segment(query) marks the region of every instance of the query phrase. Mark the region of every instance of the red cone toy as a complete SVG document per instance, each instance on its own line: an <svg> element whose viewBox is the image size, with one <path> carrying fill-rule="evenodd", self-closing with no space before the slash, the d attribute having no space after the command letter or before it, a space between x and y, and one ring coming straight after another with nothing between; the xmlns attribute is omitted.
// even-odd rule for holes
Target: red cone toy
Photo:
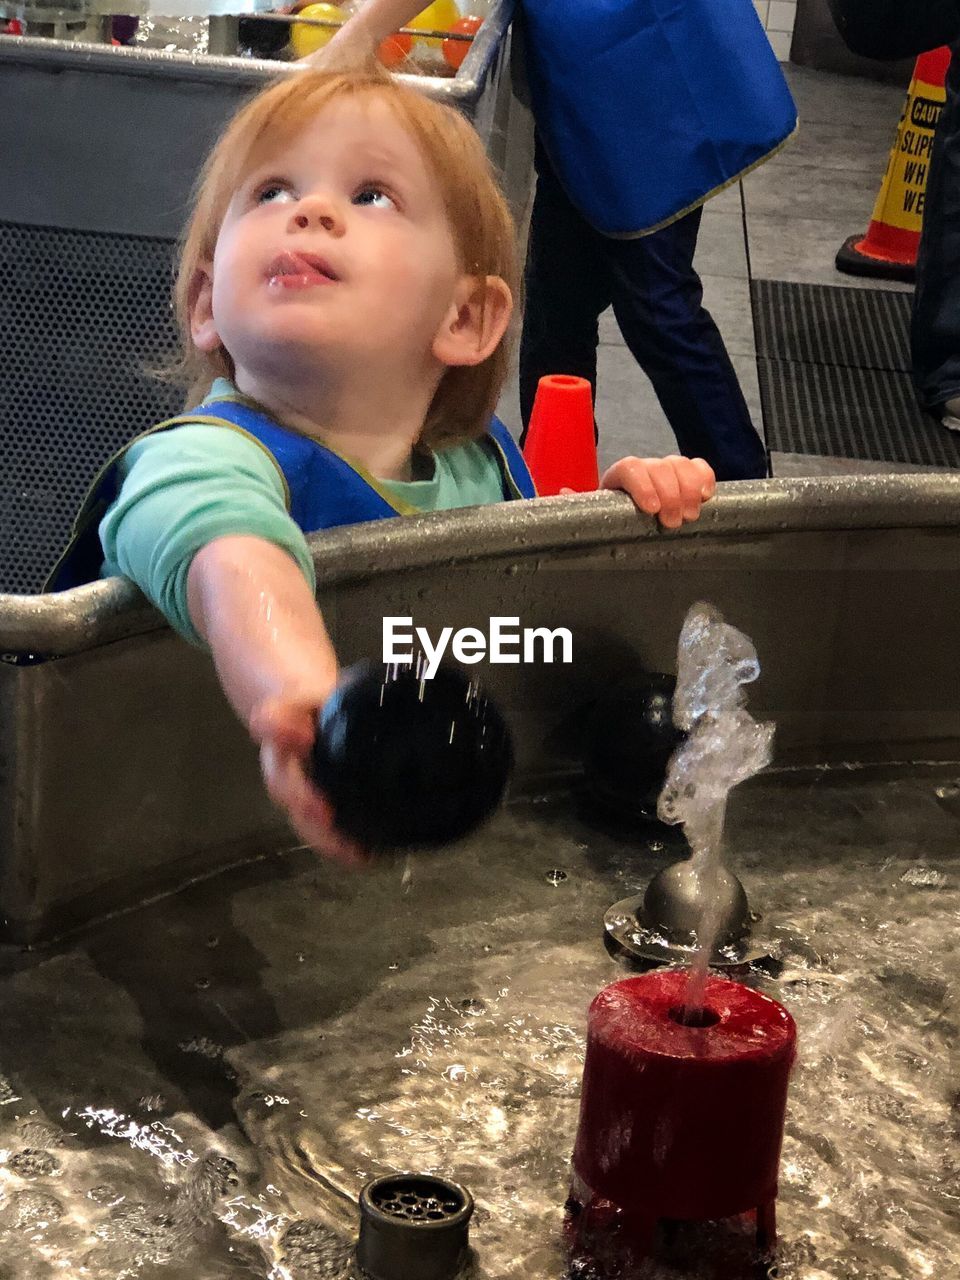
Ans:
<svg viewBox="0 0 960 1280"><path fill-rule="evenodd" d="M597 489L599 481L591 387L588 379L556 374L542 377L539 382L524 449L524 457L540 497L558 495L564 487L582 493Z"/></svg>

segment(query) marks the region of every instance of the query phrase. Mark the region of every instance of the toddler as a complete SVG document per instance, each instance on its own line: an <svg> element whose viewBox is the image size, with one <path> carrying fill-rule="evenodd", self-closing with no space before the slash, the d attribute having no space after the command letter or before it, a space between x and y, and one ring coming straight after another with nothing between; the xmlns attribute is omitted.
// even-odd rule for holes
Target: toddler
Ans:
<svg viewBox="0 0 960 1280"><path fill-rule="evenodd" d="M136 438L102 473L51 585L59 589L100 573L130 576L185 637L210 648L222 688L258 744L267 790L309 845L349 863L364 855L336 832L329 804L307 778L316 715L337 681L337 661L315 599L314 569L304 534L357 521L536 496L524 459L493 413L507 369L506 334L518 285L514 228L478 138L465 119L375 70L340 75L304 70L287 75L240 110L209 157L182 249L175 297L194 409ZM624 459L605 473L603 487L623 489L668 529L695 518L714 490L714 474L702 459Z"/></svg>

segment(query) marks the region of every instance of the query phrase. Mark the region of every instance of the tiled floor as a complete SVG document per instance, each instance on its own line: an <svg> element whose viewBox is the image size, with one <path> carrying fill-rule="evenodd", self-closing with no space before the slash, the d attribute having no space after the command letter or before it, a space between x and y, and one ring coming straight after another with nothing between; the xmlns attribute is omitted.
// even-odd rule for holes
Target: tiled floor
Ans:
<svg viewBox="0 0 960 1280"><path fill-rule="evenodd" d="M833 265L837 249L849 235L865 230L884 173L904 99L904 90L863 80L785 66L801 119L798 134L771 161L706 205L696 261L704 283L705 303L720 327L758 429L762 424L749 286L751 278L874 288L904 289L909 286L862 280L839 273ZM597 405L601 462L604 466L627 453L648 455L675 452L676 443L649 383L625 347L611 312L601 318ZM776 453L772 457L774 475L825 474L920 469L899 465ZM514 379L498 411L513 430L520 422Z"/></svg>

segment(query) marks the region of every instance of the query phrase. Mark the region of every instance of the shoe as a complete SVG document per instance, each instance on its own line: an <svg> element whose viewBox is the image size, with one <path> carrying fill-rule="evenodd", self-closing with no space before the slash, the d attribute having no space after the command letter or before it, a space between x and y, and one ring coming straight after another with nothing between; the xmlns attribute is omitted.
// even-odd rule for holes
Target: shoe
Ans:
<svg viewBox="0 0 960 1280"><path fill-rule="evenodd" d="M946 401L941 407L941 424L949 430L960 432L960 397L956 397Z"/></svg>

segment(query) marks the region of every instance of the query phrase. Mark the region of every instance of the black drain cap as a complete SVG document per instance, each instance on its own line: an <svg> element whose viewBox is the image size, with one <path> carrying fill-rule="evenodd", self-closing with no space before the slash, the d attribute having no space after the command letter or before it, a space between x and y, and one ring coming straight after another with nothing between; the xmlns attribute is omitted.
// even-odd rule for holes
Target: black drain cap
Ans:
<svg viewBox="0 0 960 1280"><path fill-rule="evenodd" d="M423 1174L393 1174L373 1180L362 1189L360 1196L361 1217L357 1256L360 1267L371 1280L451 1280L466 1261L469 1222L474 1206L473 1198L465 1188L453 1182Z"/></svg>

